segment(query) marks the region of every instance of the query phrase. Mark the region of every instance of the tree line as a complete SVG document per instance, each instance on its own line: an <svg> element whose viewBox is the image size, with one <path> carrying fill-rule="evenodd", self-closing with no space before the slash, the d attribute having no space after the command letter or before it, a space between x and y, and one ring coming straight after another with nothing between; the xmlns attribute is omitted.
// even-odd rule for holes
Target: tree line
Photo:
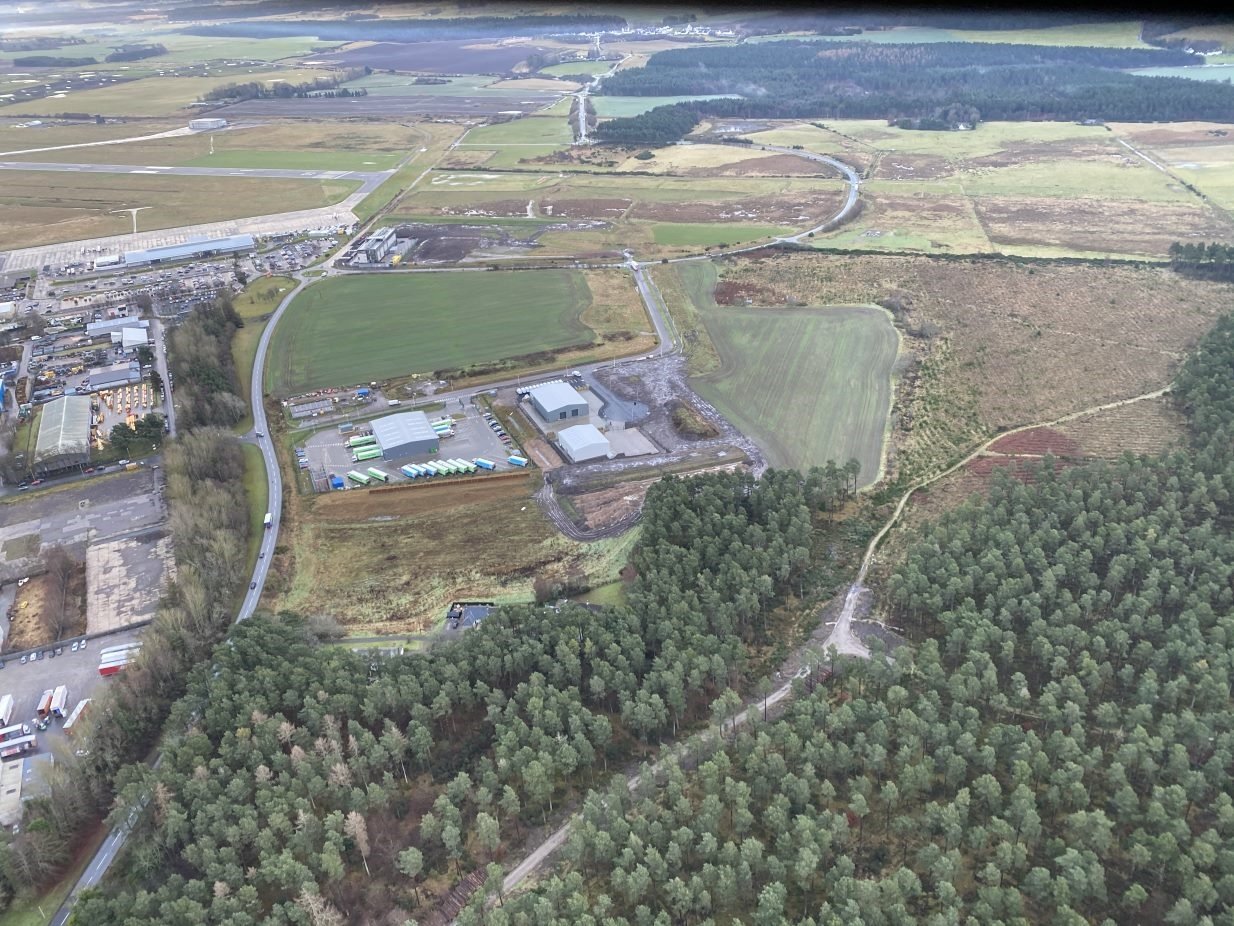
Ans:
<svg viewBox="0 0 1234 926"><path fill-rule="evenodd" d="M1234 718L1231 701L1234 617L1234 377L1234 317L1226 316L1186 362L1174 386L1190 424L1192 446L1160 457L1134 456L1057 471L1048 460L1028 482L998 478L990 494L926 525L885 588L888 621L923 632L920 645L898 647L890 660L877 639L869 661L840 660L831 686L799 682L799 697L778 721L754 723L690 759L692 774L673 764L631 793L621 778L587 796L557 873L526 894L487 911L481 894L457 920L460 926L564 926L749 922L758 924L1063 923L1219 923L1234 906Z"/></svg>
<svg viewBox="0 0 1234 926"><path fill-rule="evenodd" d="M1234 109L1234 87L1223 83L1129 74L1120 68L1195 64L1200 59L1186 52L1156 49L1054 48L1024 45L965 43L904 44L783 42L712 48L675 49L654 54L645 67L621 71L604 81L602 94L644 96L729 94L728 98L692 101L671 113L659 108L625 121L613 120L598 127L598 138L645 143L655 138L677 139L690 111L696 122L707 116L758 118L846 118L904 120L915 128L914 119L948 123L945 128L996 120L1083 120L1162 121L1186 119L1224 121Z"/></svg>
<svg viewBox="0 0 1234 926"><path fill-rule="evenodd" d="M105 62L113 62L134 61L164 55L168 53L167 47L159 43L146 44L142 43L121 46L104 58Z"/></svg>
<svg viewBox="0 0 1234 926"><path fill-rule="evenodd" d="M320 95L349 96L367 96L367 90L335 90L342 84L371 73L371 69L350 69L334 76L317 78L299 83L278 81L268 85L261 81L228 83L212 89L199 98L204 102L229 101L241 101L272 98L276 99L299 98Z"/></svg>
<svg viewBox="0 0 1234 926"><path fill-rule="evenodd" d="M198 305L169 335L169 366L176 383L177 416L179 424L187 430L207 425L230 427L242 420L248 409L243 399L231 347L236 333L245 323L235 310L229 298L221 297L212 302Z"/></svg>
<svg viewBox="0 0 1234 926"><path fill-rule="evenodd" d="M740 473L665 479L649 490L628 604L597 615L581 607L505 606L458 640L421 653L378 659L319 644L313 629L330 625L285 614L246 622L195 671L167 726L165 758L157 772L138 764L128 770L114 817L121 818L142 794L152 795L151 810L138 825L122 875L79 903L77 917L93 924L334 922L340 915L402 922L423 902L426 884L443 885L496 862L504 843L541 822L580 788L601 784L618 762L687 724L706 719L714 699L733 700L749 664L748 647L767 645L767 614L810 564L811 508L843 492L853 475L851 467L820 468L809 480L791 471L771 471L758 481Z"/></svg>
<svg viewBox="0 0 1234 926"><path fill-rule="evenodd" d="M1207 243L1197 242L1173 242L1168 249L1171 268L1182 275L1198 279L1234 282L1234 245L1227 245L1216 242Z"/></svg>

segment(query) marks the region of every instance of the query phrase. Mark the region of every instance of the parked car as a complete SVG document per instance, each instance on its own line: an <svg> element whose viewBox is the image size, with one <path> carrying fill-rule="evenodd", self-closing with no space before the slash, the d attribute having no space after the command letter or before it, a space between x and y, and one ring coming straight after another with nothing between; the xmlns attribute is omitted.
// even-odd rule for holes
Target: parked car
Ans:
<svg viewBox="0 0 1234 926"><path fill-rule="evenodd" d="M24 665L28 662L28 658L30 658L26 655L22 655L20 658L20 664Z"/></svg>
<svg viewBox="0 0 1234 926"><path fill-rule="evenodd" d="M250 590L252 590L256 588L257 587L257 583L255 581L250 583Z"/></svg>

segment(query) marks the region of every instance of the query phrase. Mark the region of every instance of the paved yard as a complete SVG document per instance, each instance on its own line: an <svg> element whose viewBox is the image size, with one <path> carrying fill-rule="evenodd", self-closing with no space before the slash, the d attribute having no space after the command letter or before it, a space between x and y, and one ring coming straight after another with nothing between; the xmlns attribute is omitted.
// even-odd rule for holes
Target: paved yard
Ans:
<svg viewBox="0 0 1234 926"><path fill-rule="evenodd" d="M87 606L87 634L98 634L116 630L152 619L162 596L176 573L170 536L160 529L136 536L92 545L86 553L87 587L89 591Z"/></svg>

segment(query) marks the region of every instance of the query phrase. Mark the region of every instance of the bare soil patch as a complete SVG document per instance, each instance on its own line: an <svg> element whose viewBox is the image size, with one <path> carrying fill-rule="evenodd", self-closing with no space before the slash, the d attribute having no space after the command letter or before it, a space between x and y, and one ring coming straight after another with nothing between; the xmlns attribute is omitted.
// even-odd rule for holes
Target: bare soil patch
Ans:
<svg viewBox="0 0 1234 926"><path fill-rule="evenodd" d="M792 155L784 154L775 154L714 167L702 167L690 168L676 172L686 176L824 176L831 177L836 175L833 169L822 164Z"/></svg>
<svg viewBox="0 0 1234 926"><path fill-rule="evenodd" d="M569 501L583 518L583 527L589 530L600 529L622 521L641 509L647 490L659 479L650 479L623 483L605 489L569 496Z"/></svg>
<svg viewBox="0 0 1234 926"><path fill-rule="evenodd" d="M54 643L55 639L45 617L57 595L50 575L44 574L33 578L17 592L11 612L11 622L8 635L4 643L4 651L20 651ZM85 566L82 562L75 571L69 587L66 606L68 614L60 640L85 633L86 625L85 613L86 595Z"/></svg>
<svg viewBox="0 0 1234 926"><path fill-rule="evenodd" d="M1184 444L1187 440L1186 420L1169 397L1165 396L1097 413L1067 422L1059 426L1059 431L1076 442L1085 455L1105 459L1116 459L1126 452L1137 454L1156 454Z"/></svg>
<svg viewBox="0 0 1234 926"><path fill-rule="evenodd" d="M1234 139L1234 128L1226 124L1199 122L1179 122L1162 125L1150 123L1146 124L1134 123L1110 123L1109 127L1116 134L1123 137L1136 144L1147 145L1186 145L1210 142L1221 142L1228 143Z"/></svg>
<svg viewBox="0 0 1234 926"><path fill-rule="evenodd" d="M1050 428L1039 427L1009 435L991 444L989 450L1002 454L1013 455L1028 455L1041 456L1048 453L1056 456L1073 457L1080 454L1079 444L1073 439Z"/></svg>
<svg viewBox="0 0 1234 926"><path fill-rule="evenodd" d="M786 304L786 296L773 287L756 284L721 280L714 289L714 300L719 305L737 306L746 305L773 306Z"/></svg>
<svg viewBox="0 0 1234 926"><path fill-rule="evenodd" d="M1165 257L1170 244L1179 240L1222 240L1234 234L1234 225L1222 214L1203 204L1151 203L1124 200L1116 203L1095 199L1027 199L983 196L972 198L976 214L989 239L999 244L1048 246L1070 250L1117 254L1140 254Z"/></svg>
<svg viewBox="0 0 1234 926"><path fill-rule="evenodd" d="M538 204L538 208L542 215L557 218L602 218L611 220L619 218L631 206L632 200L626 199L599 199L542 199Z"/></svg>
<svg viewBox="0 0 1234 926"><path fill-rule="evenodd" d="M319 496L314 507L315 518L325 521L350 521L387 516L412 516L449 509L460 505L486 503L494 500L525 496L535 488L525 473L473 478L466 481L415 484L409 483L396 488L351 490L346 492L334 492Z"/></svg>
<svg viewBox="0 0 1234 926"><path fill-rule="evenodd" d="M629 211L632 218L656 221L690 223L761 222L790 225L819 216L830 215L838 210L845 195L838 190L832 191L814 191L793 196L775 196L753 197L723 202L639 202Z"/></svg>
<svg viewBox="0 0 1234 926"><path fill-rule="evenodd" d="M909 180L924 180L939 179L952 176L956 169L955 165L945 158L928 155L892 152L885 154L877 159L877 165L870 176L874 179Z"/></svg>

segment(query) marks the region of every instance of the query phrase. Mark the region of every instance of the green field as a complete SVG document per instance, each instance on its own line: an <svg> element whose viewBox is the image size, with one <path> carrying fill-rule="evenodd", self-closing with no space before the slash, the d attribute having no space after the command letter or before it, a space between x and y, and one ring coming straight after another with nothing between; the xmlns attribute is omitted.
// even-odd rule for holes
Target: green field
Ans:
<svg viewBox="0 0 1234 926"><path fill-rule="evenodd" d="M558 76L574 74L585 74L594 75L606 73L613 65L615 61L600 61L576 61L557 64L540 69L537 73Z"/></svg>
<svg viewBox="0 0 1234 926"><path fill-rule="evenodd" d="M279 80L295 83L329 75L326 71L309 69L271 70L266 67L242 66L228 69L217 76L201 77L151 76L106 87L71 92L62 97L49 97L17 103L0 109L0 113L45 116L68 111L113 116L168 116L176 113L208 91L230 83L257 81L269 83Z"/></svg>
<svg viewBox="0 0 1234 926"><path fill-rule="evenodd" d="M787 39L817 41L865 41L883 44L905 44L951 42L966 42L1068 46L1120 47L1147 48L1139 38L1141 23L1137 20L1124 22L1080 24L1036 29L1004 30L965 30L910 26L880 31L868 31L855 36L787 35L766 35L750 37L747 41L754 43L782 41Z"/></svg>
<svg viewBox="0 0 1234 926"><path fill-rule="evenodd" d="M217 151L214 155L207 155L188 161L186 166L234 168L268 168L310 170L376 172L395 169L400 159L400 154L370 152L364 153L300 151L277 151L241 150L222 152Z"/></svg>
<svg viewBox="0 0 1234 926"><path fill-rule="evenodd" d="M692 246L707 247L752 242L764 238L794 234L798 230L786 226L742 224L738 223L674 223L660 222L652 225L654 243L671 246Z"/></svg>
<svg viewBox="0 0 1234 926"><path fill-rule="evenodd" d="M899 337L886 311L870 306L838 306L795 308L751 308L717 307L709 298L697 306L721 362L717 370L691 380L697 391L763 448L772 466L804 469L834 459L839 465L854 457L861 462L860 484L870 484L878 478L891 400L891 373L899 350ZM716 269L708 262L677 266L688 292L712 292Z"/></svg>
<svg viewBox="0 0 1234 926"><path fill-rule="evenodd" d="M589 97L599 118L636 116L659 106L670 105L677 103L711 99L729 98L733 95L715 94L714 95L645 97L634 97L593 95Z"/></svg>
<svg viewBox="0 0 1234 926"><path fill-rule="evenodd" d="M139 228L149 230L321 207L340 202L360 185L354 181L327 181L185 176L26 171L3 171L0 175L0 205L5 219L0 225L0 247L27 247L131 232L131 217L113 210L137 206L150 206L139 214Z"/></svg>
<svg viewBox="0 0 1234 926"><path fill-rule="evenodd" d="M461 147L475 146L538 145L562 146L571 144L573 137L568 119L564 116L527 116L504 123L479 127L471 130L458 145Z"/></svg>
<svg viewBox="0 0 1234 926"><path fill-rule="evenodd" d="M298 296L275 331L266 388L276 395L292 395L318 388L455 368L592 342L592 332L579 319L592 300L584 274L572 271L538 271L523 273L450 273L336 277L318 282Z"/></svg>

